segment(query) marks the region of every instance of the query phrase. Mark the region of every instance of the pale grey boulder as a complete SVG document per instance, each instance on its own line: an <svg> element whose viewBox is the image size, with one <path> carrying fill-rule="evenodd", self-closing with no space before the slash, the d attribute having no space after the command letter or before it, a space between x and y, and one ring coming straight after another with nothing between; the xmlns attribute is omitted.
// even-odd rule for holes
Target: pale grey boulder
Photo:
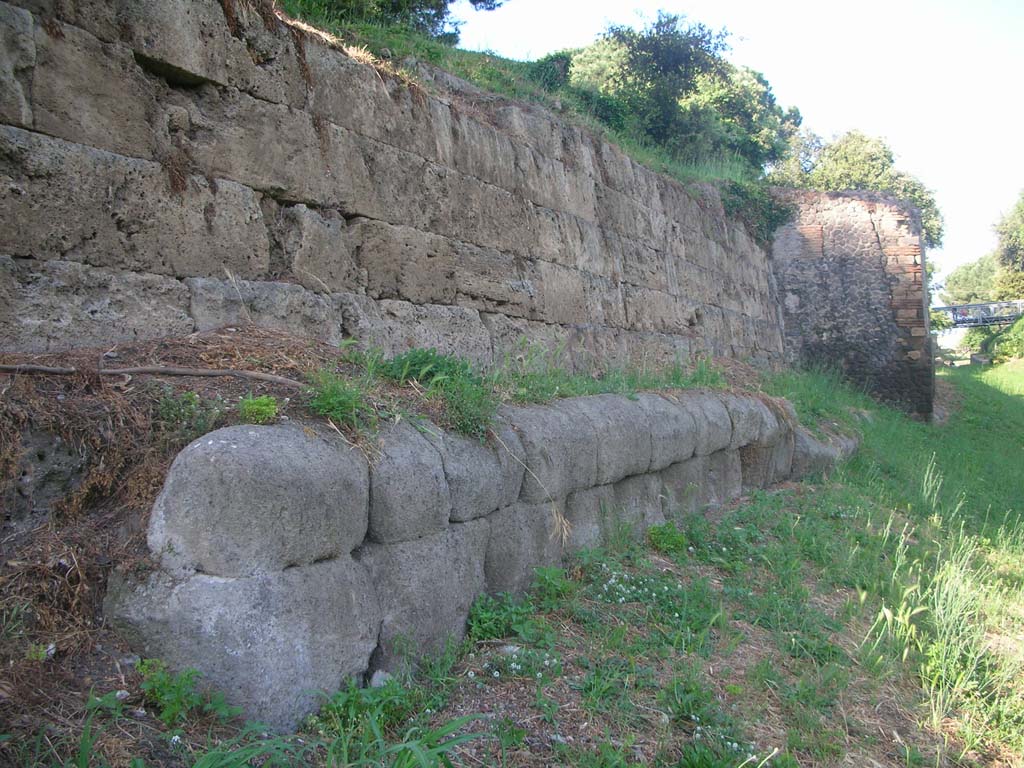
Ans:
<svg viewBox="0 0 1024 768"><path fill-rule="evenodd" d="M558 516L564 514L564 501L535 504L516 504L501 510L489 517L490 535L486 553L485 568L487 591L493 594L502 592L523 593L532 585L535 567L557 565L561 560L563 548L562 532L558 523Z"/></svg>
<svg viewBox="0 0 1024 768"><path fill-rule="evenodd" d="M755 443L768 444L778 437L778 421L774 414L760 399L747 395L738 395L730 393L722 393L719 397L728 412L732 426L732 433L729 448L735 449Z"/></svg>
<svg viewBox="0 0 1024 768"><path fill-rule="evenodd" d="M607 394L568 399L559 404L566 412L576 414L589 421L593 430L602 437L597 442L597 484L609 484L629 476L647 472L651 464L652 442L647 411L637 402L620 395Z"/></svg>
<svg viewBox="0 0 1024 768"><path fill-rule="evenodd" d="M732 420L720 398L709 392L694 391L681 393L679 403L693 416L697 434L694 455L704 456L729 447L732 440Z"/></svg>
<svg viewBox="0 0 1024 768"><path fill-rule="evenodd" d="M637 403L645 411L650 432L652 448L650 471L659 471L673 464L690 458L694 452L697 440L697 429L694 417L687 409L681 406L677 397L672 394L661 395L642 393L637 396Z"/></svg>
<svg viewBox="0 0 1024 768"><path fill-rule="evenodd" d="M687 460L673 464L658 473L662 482L663 514L666 519L679 523L689 516L699 513L708 501L705 490L708 470L708 456L695 456Z"/></svg>
<svg viewBox="0 0 1024 768"><path fill-rule="evenodd" d="M565 516L571 528L565 546L567 552L574 553L586 549L599 548L607 543L607 533L616 517L615 508L616 502L614 485L603 485L575 491L568 496L565 507Z"/></svg>
<svg viewBox="0 0 1024 768"><path fill-rule="evenodd" d="M506 418L520 438L526 458L527 469L521 493L521 501L528 503L536 503L554 499L564 499L571 491L595 485L597 477L598 433L589 420L563 400L551 405L501 409L500 414Z"/></svg>
<svg viewBox="0 0 1024 768"><path fill-rule="evenodd" d="M794 447L792 459L792 476L796 479L819 474L826 474L842 461L848 458L856 451L858 441L855 437L837 436L830 437L827 442L816 438L809 430L802 426L798 426L794 431Z"/></svg>
<svg viewBox="0 0 1024 768"><path fill-rule="evenodd" d="M370 543L357 552L356 558L367 568L381 605L382 621L378 647L371 661L371 669L393 672L408 668L421 658L442 653L448 640L458 642L464 638L469 610L476 596L485 591L484 563L489 534L488 520L452 524L446 531L412 541L387 544Z"/></svg>
<svg viewBox="0 0 1024 768"><path fill-rule="evenodd" d="M369 539L375 542L384 543L406 541L441 532L447 527L452 506L450 494L440 453L427 437L409 422L402 421L386 430L379 438L380 455L372 464L370 474ZM437 433L437 427L426 424L421 428Z"/></svg>
<svg viewBox="0 0 1024 768"><path fill-rule="evenodd" d="M708 504L714 506L720 506L728 504L741 496L742 492L742 465L739 450L721 450L708 456L707 477L705 488Z"/></svg>
<svg viewBox="0 0 1024 768"><path fill-rule="evenodd" d="M364 568L346 555L329 561L243 578L227 578L197 574L179 582L159 571L142 584L129 583L117 575L109 581L104 614L142 656L164 660L173 671L194 668L201 672L203 685L224 693L229 703L241 707L248 719L261 721L278 730L290 730L322 703L320 692L330 694L366 671L377 639L381 616L376 594Z"/></svg>
<svg viewBox="0 0 1024 768"><path fill-rule="evenodd" d="M298 426L265 426L243 425L219 429L191 443L177 455L152 511L147 542L165 570L174 573L200 572L211 576L236 577L271 571L349 554L363 539L367 530L368 489L367 466L362 454L334 437L317 435Z"/></svg>
<svg viewBox="0 0 1024 768"><path fill-rule="evenodd" d="M440 453L451 500L450 521L463 522L487 515L518 500L525 472L525 455L518 435L503 419L495 419L485 441L452 432L430 429L424 434Z"/></svg>
<svg viewBox="0 0 1024 768"><path fill-rule="evenodd" d="M635 539L642 539L647 529L652 526L662 524L666 520L663 509L663 485L660 477L655 474L639 474L624 479L614 484L615 510L616 521L628 527ZM610 536L615 531L608 531L606 535Z"/></svg>

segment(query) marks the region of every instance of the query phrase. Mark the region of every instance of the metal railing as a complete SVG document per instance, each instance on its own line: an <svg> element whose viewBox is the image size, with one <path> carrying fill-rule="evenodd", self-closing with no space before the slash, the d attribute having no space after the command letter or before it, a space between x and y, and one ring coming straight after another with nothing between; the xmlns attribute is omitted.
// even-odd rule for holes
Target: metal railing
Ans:
<svg viewBox="0 0 1024 768"><path fill-rule="evenodd" d="M1013 322L1024 314L1024 299L1008 301L971 304L937 307L933 307L931 311L948 313L955 327L973 327L1008 324Z"/></svg>

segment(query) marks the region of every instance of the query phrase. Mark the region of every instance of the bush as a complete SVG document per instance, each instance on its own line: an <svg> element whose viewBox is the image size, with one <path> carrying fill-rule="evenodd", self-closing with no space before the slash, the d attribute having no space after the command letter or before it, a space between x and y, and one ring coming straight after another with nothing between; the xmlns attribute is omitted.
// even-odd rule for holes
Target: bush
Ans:
<svg viewBox="0 0 1024 768"><path fill-rule="evenodd" d="M266 424L273 420L278 414L278 405L276 399L270 395L256 396L248 395L239 402L238 408L241 419L246 423L259 424Z"/></svg>
<svg viewBox="0 0 1024 768"><path fill-rule="evenodd" d="M520 600L507 593L503 593L495 597L484 594L477 598L471 607L468 622L468 635L473 642L511 637L517 633L517 627L528 621L534 610L533 605L527 600Z"/></svg>
<svg viewBox="0 0 1024 768"><path fill-rule="evenodd" d="M960 346L961 349L968 352L985 353L989 352L989 345L995 333L990 327L975 327L969 329L962 339Z"/></svg>
<svg viewBox="0 0 1024 768"><path fill-rule="evenodd" d="M1000 358L1017 358L1024 357L1024 317L1017 320L1014 324L994 337L990 343L990 348L994 355Z"/></svg>
<svg viewBox="0 0 1024 768"><path fill-rule="evenodd" d="M164 662L158 659L143 659L137 668L144 677L140 685L146 700L159 709L158 718L168 727L185 720L196 710L214 714L221 719L227 719L240 713L240 709L228 706L221 693L205 695L196 690L196 686L200 676L196 669L186 669L176 674L171 673Z"/></svg>

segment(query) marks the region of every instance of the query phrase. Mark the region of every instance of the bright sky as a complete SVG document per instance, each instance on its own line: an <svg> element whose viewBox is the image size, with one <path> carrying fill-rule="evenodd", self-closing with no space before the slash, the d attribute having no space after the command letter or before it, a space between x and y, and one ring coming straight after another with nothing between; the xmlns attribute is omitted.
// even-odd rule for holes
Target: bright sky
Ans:
<svg viewBox="0 0 1024 768"><path fill-rule="evenodd" d="M946 224L944 247L927 255L943 274L994 249L993 223L1013 205L1024 185L1024 1L1016 0L777 0L770 2L744 0L586 0L509 0L496 11L475 13L467 0L457 0L452 9L464 22L460 46L519 59L533 59L559 49L587 46L611 23L641 26L655 17L659 8L732 33L730 60L765 73L782 107L797 106L804 116L804 125L827 139L853 128L887 139L897 155L897 165L919 177L935 193Z"/></svg>

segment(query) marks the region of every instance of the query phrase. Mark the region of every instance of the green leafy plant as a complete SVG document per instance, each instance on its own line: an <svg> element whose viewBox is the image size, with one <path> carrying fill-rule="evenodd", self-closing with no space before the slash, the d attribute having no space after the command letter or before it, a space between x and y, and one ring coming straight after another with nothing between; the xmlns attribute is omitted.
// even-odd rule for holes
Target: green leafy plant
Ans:
<svg viewBox="0 0 1024 768"><path fill-rule="evenodd" d="M177 673L170 672L165 662L158 659L144 659L139 663L138 668L143 677L140 687L147 701L159 709L158 718L167 725L171 726L184 721L196 711L213 714L223 720L236 716L242 710L229 706L225 701L223 695L218 692L203 695L196 687L200 676L197 670L189 668Z"/></svg>
<svg viewBox="0 0 1024 768"><path fill-rule="evenodd" d="M277 401L273 396L267 395L258 396L248 395L239 401L238 409L241 419L245 422L255 424L264 424L268 423L277 417L279 410Z"/></svg>
<svg viewBox="0 0 1024 768"><path fill-rule="evenodd" d="M355 428L361 428L374 420L374 411L367 402L364 387L329 371L323 370L311 375L312 386L309 406L316 413L343 425Z"/></svg>
<svg viewBox="0 0 1024 768"><path fill-rule="evenodd" d="M517 598L507 593L503 593L495 597L485 594L478 597L471 607L468 622L468 635L473 642L510 637L515 634L517 626L528 620L534 611L533 605L527 600Z"/></svg>

